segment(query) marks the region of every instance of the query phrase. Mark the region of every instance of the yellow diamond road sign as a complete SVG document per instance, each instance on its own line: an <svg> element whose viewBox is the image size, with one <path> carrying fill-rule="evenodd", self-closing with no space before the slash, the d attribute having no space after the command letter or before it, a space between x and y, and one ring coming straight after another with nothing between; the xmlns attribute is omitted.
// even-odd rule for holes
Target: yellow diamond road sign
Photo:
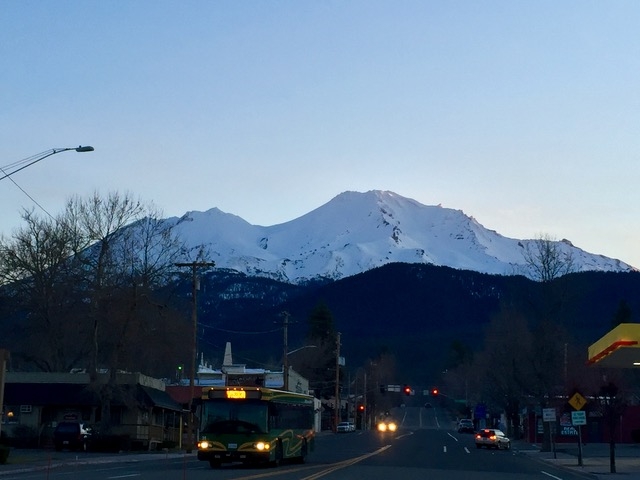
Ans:
<svg viewBox="0 0 640 480"><path fill-rule="evenodd" d="M576 410L580 410L586 405L587 401L580 393L576 392L569 400L569 404Z"/></svg>

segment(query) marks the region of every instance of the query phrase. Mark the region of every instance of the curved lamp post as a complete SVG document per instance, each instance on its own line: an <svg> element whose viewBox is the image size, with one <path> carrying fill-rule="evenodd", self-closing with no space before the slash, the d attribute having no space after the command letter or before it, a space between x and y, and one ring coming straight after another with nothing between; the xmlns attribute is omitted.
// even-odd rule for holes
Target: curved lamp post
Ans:
<svg viewBox="0 0 640 480"><path fill-rule="evenodd" d="M0 180L2 180L46 158L55 154L67 151L74 150L77 152L90 152L95 150L92 146L77 146L79 147L59 148L54 148L40 153L21 161L17 162L6 167L0 168L0 170L4 175L0 177ZM4 169L16 168L9 172ZM23 165L24 162L28 162L27 163Z"/></svg>

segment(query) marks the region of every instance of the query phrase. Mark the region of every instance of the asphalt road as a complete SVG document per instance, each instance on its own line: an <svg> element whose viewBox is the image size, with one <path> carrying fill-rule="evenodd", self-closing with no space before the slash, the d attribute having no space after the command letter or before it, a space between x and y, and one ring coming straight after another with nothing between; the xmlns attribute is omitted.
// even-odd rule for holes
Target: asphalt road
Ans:
<svg viewBox="0 0 640 480"><path fill-rule="evenodd" d="M317 437L315 450L304 465L283 465L279 467L247 467L240 465L232 465L212 470L206 462L198 462L192 454L179 457L158 457L155 461L88 463L79 462L74 465L62 465L47 470L18 472L2 477L3 480L45 479L58 480L67 479L106 480L125 479L156 480L160 479L175 480L227 479L242 480L266 479L283 480L313 480L317 479L338 480L354 479L453 480L506 480L559 479L566 480L585 479L583 475L552 466L516 452L476 449L472 435L456 433L449 419L440 417L437 409L410 407L393 411L401 427L396 433L383 435L373 431L338 434L324 433Z"/></svg>

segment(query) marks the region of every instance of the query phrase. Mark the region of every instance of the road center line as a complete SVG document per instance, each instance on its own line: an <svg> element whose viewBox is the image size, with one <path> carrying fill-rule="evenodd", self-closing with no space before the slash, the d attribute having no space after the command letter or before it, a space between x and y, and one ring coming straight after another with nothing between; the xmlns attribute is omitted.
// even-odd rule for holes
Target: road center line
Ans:
<svg viewBox="0 0 640 480"><path fill-rule="evenodd" d="M391 445L387 445L380 448L373 452L340 462L337 463L322 471L308 476L301 479L302 480L314 480L322 477L337 470L353 465L365 459L383 452L387 449L391 447Z"/></svg>
<svg viewBox="0 0 640 480"><path fill-rule="evenodd" d="M541 471L541 473L550 477L557 480L562 480L561 477L558 477L551 474L547 472L543 471Z"/></svg>

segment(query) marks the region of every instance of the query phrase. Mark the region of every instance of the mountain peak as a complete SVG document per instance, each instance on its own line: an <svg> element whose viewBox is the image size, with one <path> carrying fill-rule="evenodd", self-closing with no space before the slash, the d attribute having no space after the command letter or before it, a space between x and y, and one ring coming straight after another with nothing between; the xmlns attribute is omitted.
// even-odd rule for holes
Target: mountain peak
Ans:
<svg viewBox="0 0 640 480"><path fill-rule="evenodd" d="M204 212L189 212L178 220L173 219L177 234L185 240L190 248L204 247L214 255L217 267L233 269L253 276L263 276L293 283L322 278L337 279L353 275L390 263L424 263L494 274L510 275L524 273L526 265L523 252L529 240L510 239L484 227L462 211L438 206L428 206L390 191L372 190L365 192L345 191L325 204L294 220L274 226L254 226L237 216L225 213L216 208ZM563 239L560 246L572 254L577 270L627 271L633 268L620 261L587 253Z"/></svg>

